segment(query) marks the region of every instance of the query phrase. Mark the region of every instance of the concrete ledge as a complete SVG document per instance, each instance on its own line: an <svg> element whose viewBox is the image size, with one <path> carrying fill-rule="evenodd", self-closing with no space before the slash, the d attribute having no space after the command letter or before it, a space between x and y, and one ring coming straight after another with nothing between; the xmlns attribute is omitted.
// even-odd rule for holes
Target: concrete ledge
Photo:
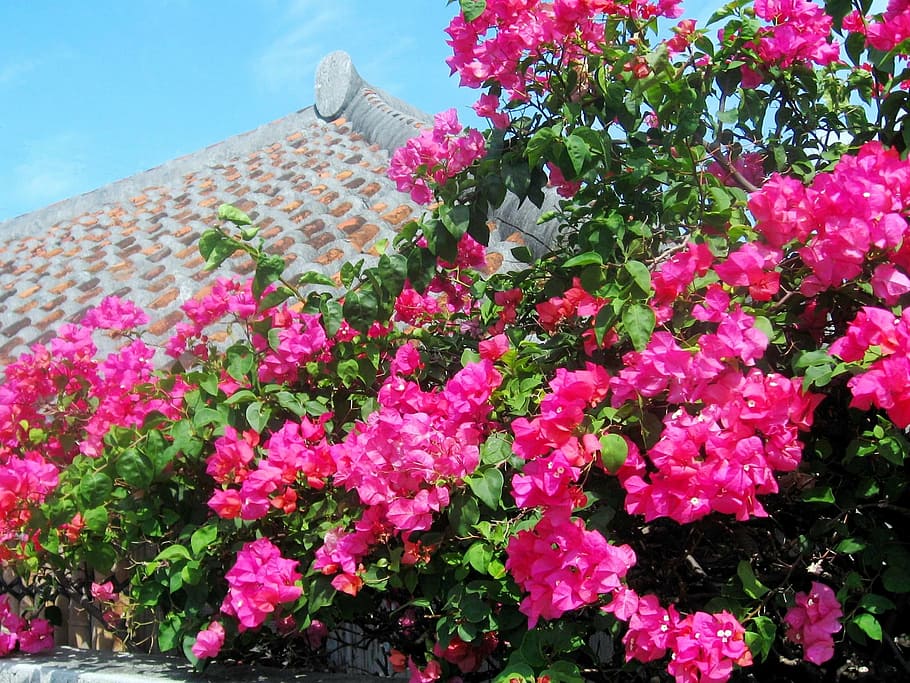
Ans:
<svg viewBox="0 0 910 683"><path fill-rule="evenodd" d="M0 660L0 683L152 683L179 682L282 683L286 681L299 681L303 683L376 683L381 680L377 677L305 672L257 667L230 667L215 665L208 667L203 674L194 674L185 660L161 655L142 655L81 650L67 647L61 647L48 654L18 656Z"/></svg>

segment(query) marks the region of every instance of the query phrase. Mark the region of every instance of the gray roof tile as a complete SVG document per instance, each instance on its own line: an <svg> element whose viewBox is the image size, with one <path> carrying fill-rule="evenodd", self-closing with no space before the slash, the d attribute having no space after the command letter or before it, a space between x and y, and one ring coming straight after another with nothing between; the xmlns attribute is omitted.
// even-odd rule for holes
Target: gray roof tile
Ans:
<svg viewBox="0 0 910 683"><path fill-rule="evenodd" d="M430 117L362 82L347 57L334 52L318 67L317 104L252 131L87 193L0 224L0 362L3 366L37 340L47 341L62 322L78 322L87 310L112 293L130 299L150 313L152 341L163 344L181 318L180 305L221 276L248 277L252 267L240 258L229 259L220 269L208 273L195 245L201 233L215 221L218 205L229 202L252 215L274 252L287 256L291 276L311 267L335 277L344 259L367 256L378 239L391 238L402 225L422 211L384 175L392 150L430 121ZM518 236L510 228L490 262L499 265ZM331 101L331 121L316 113L326 111L326 97Z"/></svg>

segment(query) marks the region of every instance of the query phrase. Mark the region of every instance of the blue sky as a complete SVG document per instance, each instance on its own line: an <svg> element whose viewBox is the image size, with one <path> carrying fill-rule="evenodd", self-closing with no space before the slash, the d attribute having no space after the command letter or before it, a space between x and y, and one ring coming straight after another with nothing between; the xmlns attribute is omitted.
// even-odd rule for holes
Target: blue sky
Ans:
<svg viewBox="0 0 910 683"><path fill-rule="evenodd" d="M369 82L432 114L454 105L464 120L477 92L459 88L444 62L449 53L443 30L458 7L441 0L95 0L72 2L67 0L0 0L0 25L7 27L0 53L0 221L101 186L266 123L312 104L314 70L321 56L339 48L349 52L358 71ZM706 17L720 2L689 0L687 16Z"/></svg>

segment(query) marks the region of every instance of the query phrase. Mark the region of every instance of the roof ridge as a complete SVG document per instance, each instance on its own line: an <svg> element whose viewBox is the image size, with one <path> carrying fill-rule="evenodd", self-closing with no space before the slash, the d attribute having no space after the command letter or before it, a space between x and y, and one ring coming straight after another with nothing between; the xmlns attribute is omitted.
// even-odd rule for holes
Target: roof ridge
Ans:
<svg viewBox="0 0 910 683"><path fill-rule="evenodd" d="M59 201L41 208L0 222L0 235L4 240L33 234L79 214L97 210L109 204L120 202L126 197L139 194L153 186L167 184L170 179L214 167L240 157L299 131L316 118L314 109L310 106L249 131L244 132L150 168L111 182L94 189Z"/></svg>
<svg viewBox="0 0 910 683"><path fill-rule="evenodd" d="M432 123L432 116L396 97L366 82L357 71L348 53L339 50L326 55L317 66L315 90L315 111L319 117L329 121L342 117L346 119L354 130L370 142L392 152L418 133L421 128Z"/></svg>

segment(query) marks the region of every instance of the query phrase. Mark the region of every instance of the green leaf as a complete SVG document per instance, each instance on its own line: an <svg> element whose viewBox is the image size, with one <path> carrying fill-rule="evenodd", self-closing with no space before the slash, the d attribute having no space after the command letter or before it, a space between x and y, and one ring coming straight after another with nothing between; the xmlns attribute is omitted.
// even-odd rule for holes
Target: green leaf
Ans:
<svg viewBox="0 0 910 683"><path fill-rule="evenodd" d="M198 672L200 664L200 659L195 654L192 649L196 641L196 636L187 634L183 636L182 643L182 652L192 668Z"/></svg>
<svg viewBox="0 0 910 683"><path fill-rule="evenodd" d="M628 444L622 435L611 433L600 436L601 452L601 458L604 466L610 474L615 474L622 466L625 462L628 456L629 449Z"/></svg>
<svg viewBox="0 0 910 683"><path fill-rule="evenodd" d="M451 236L457 240L461 238L467 231L470 224L470 207L460 204L455 206L444 205L439 208L439 216L444 226Z"/></svg>
<svg viewBox="0 0 910 683"><path fill-rule="evenodd" d="M306 285L311 284L322 285L335 288L336 284L331 278L321 273L314 271L306 271L299 276L297 281L298 285Z"/></svg>
<svg viewBox="0 0 910 683"><path fill-rule="evenodd" d="M239 244L221 231L216 229L209 229L202 234L199 241L199 249L201 254L206 261L205 270L213 270L219 266L239 248Z"/></svg>
<svg viewBox="0 0 910 683"><path fill-rule="evenodd" d="M622 313L622 320L623 326L637 352L643 350L650 339L656 323L656 318L652 309L644 304L637 303L627 306Z"/></svg>
<svg viewBox="0 0 910 683"><path fill-rule="evenodd" d="M128 485L138 489L142 489L148 486L151 482L154 475L153 466L149 459L139 452L133 449L129 449L121 453L116 462L115 468L118 476L124 480Z"/></svg>
<svg viewBox="0 0 910 683"><path fill-rule="evenodd" d="M551 128L542 128L535 133L528 142L525 151L530 165L536 166L541 158L546 155L558 134Z"/></svg>
<svg viewBox="0 0 910 683"><path fill-rule="evenodd" d="M307 413L306 409L301 401L301 397L287 391L283 391L276 394L275 397L281 407L299 417L301 417Z"/></svg>
<svg viewBox="0 0 910 683"><path fill-rule="evenodd" d="M483 542L477 541L470 546L465 554L465 559L477 572L486 574L488 566L493 557L493 552L489 545Z"/></svg>
<svg viewBox="0 0 910 683"><path fill-rule="evenodd" d="M466 536L472 533L472 528L478 521L480 516L479 507L475 498L463 495L454 498L448 510L449 519L455 532L462 536Z"/></svg>
<svg viewBox="0 0 910 683"><path fill-rule="evenodd" d="M487 465L497 465L509 459L512 455L511 444L501 433L492 433L480 447L480 462Z"/></svg>
<svg viewBox="0 0 910 683"><path fill-rule="evenodd" d="M572 268L591 265L603 265L603 260L600 254L596 252L584 252L586 253L579 254L569 259L563 263L563 268Z"/></svg>
<svg viewBox="0 0 910 683"><path fill-rule="evenodd" d="M343 308L343 314L348 323L357 331L366 332L377 319L379 310L379 301L375 292L371 287L349 292L345 297Z"/></svg>
<svg viewBox="0 0 910 683"><path fill-rule="evenodd" d="M584 683L585 679L582 675L576 664L566 661L557 661L552 664L547 669L543 670L537 680L548 680L552 683Z"/></svg>
<svg viewBox="0 0 910 683"><path fill-rule="evenodd" d="M866 636L875 641L882 641L882 629L880 624L876 617L869 613L861 613L853 617L851 622L857 626Z"/></svg>
<svg viewBox="0 0 910 683"><path fill-rule="evenodd" d="M251 218L244 212L228 204L223 204L219 206L218 213L218 219L224 221L228 221L238 226L249 225L252 223Z"/></svg>
<svg viewBox="0 0 910 683"><path fill-rule="evenodd" d="M888 611L896 609L896 604L886 597L875 594L865 594L860 601L858 607L872 614L881 614Z"/></svg>
<svg viewBox="0 0 910 683"><path fill-rule="evenodd" d="M437 261L435 257L429 250L420 248L414 248L408 256L408 278L416 291L423 292L436 274L436 269Z"/></svg>
<svg viewBox="0 0 910 683"><path fill-rule="evenodd" d="M459 0L462 13L466 22L470 22L478 18L486 10L486 0Z"/></svg>
<svg viewBox="0 0 910 683"><path fill-rule="evenodd" d="M218 536L218 527L213 525L207 525L201 527L194 531L191 537L190 543L193 554L198 556L204 553L204 551L214 544Z"/></svg>
<svg viewBox="0 0 910 683"><path fill-rule="evenodd" d="M189 550L184 546L179 544L175 544L167 547L158 553L153 560L155 562L173 562L177 560L185 560L187 561L192 559Z"/></svg>
<svg viewBox="0 0 910 683"><path fill-rule="evenodd" d="M751 628L745 632L746 643L755 658L764 661L770 653L776 634L776 626L773 620L767 617L759 616L752 619Z"/></svg>
<svg viewBox="0 0 910 683"><path fill-rule="evenodd" d="M205 392L211 396L217 396L220 390L219 387L219 377L215 374L204 374L198 379L198 384Z"/></svg>
<svg viewBox="0 0 910 683"><path fill-rule="evenodd" d="M259 303L259 311L266 311L279 305L294 295L294 291L284 285L279 285L263 299Z"/></svg>
<svg viewBox="0 0 910 683"><path fill-rule="evenodd" d="M831 504L835 503L835 498L831 487L827 486L821 486L805 491L802 495L802 500L806 502Z"/></svg>
<svg viewBox="0 0 910 683"><path fill-rule="evenodd" d="M349 388L359 379L360 371L360 366L356 359L345 359L338 362L336 369L336 374L344 386Z"/></svg>
<svg viewBox="0 0 910 683"><path fill-rule="evenodd" d="M100 506L105 503L113 488L113 481L108 475L102 472L88 472L80 481L76 489L77 496L85 507L92 508Z"/></svg>
<svg viewBox="0 0 910 683"><path fill-rule="evenodd" d="M240 381L244 380L253 368L255 363L255 357L252 351L248 347L241 344L237 344L228 348L225 352L225 356L227 361L227 373L234 379Z"/></svg>
<svg viewBox="0 0 910 683"><path fill-rule="evenodd" d="M399 254L384 254L379 261L377 267L382 282L383 288L390 298L394 299L400 294L403 289L407 274L408 263L406 258Z"/></svg>
<svg viewBox="0 0 910 683"><path fill-rule="evenodd" d="M741 560L738 564L737 569L737 573L745 593L750 598L758 599L767 593L769 589L758 580L749 562L745 560Z"/></svg>
<svg viewBox="0 0 910 683"><path fill-rule="evenodd" d="M182 625L181 615L176 613L169 613L159 625L158 634L158 645L161 652L166 652L173 649L177 646L179 638L179 632Z"/></svg>
<svg viewBox="0 0 910 683"><path fill-rule="evenodd" d="M194 427L199 428L211 424L220 424L224 422L224 416L217 410L203 406L196 411L192 418L193 424Z"/></svg>
<svg viewBox="0 0 910 683"><path fill-rule="evenodd" d="M854 554L866 548L866 543L853 538L846 538L837 545L836 550L837 552L845 554Z"/></svg>
<svg viewBox="0 0 910 683"><path fill-rule="evenodd" d="M623 265L624 269L629 275L642 294L647 295L651 293L651 279L649 270L646 265L638 261L628 261Z"/></svg>
<svg viewBox="0 0 910 683"><path fill-rule="evenodd" d="M480 623L485 621L491 616L491 610L489 605L482 599L474 595L467 595L458 603L462 614L469 622L476 623Z"/></svg>
<svg viewBox="0 0 910 683"><path fill-rule="evenodd" d="M531 178L531 172L526 160L522 159L518 159L517 163L504 164L501 170L503 180L506 188L522 200L527 196Z"/></svg>
<svg viewBox="0 0 910 683"><path fill-rule="evenodd" d="M271 416L271 408L259 401L248 404L245 414L247 420L251 428L258 433L262 433L266 426Z"/></svg>
<svg viewBox="0 0 910 683"><path fill-rule="evenodd" d="M884 572L882 576L883 585L887 591L895 593L906 593L910 592L910 574L897 567L889 567Z"/></svg>
<svg viewBox="0 0 910 683"><path fill-rule="evenodd" d="M252 291L254 298L258 301L267 287L279 279L283 273L286 264L283 258L278 255L264 255L257 259L256 265L256 269L252 284Z"/></svg>
<svg viewBox="0 0 910 683"><path fill-rule="evenodd" d="M567 152L576 176L580 175L584 169L586 162L590 159L591 153L589 145L582 136L572 132L565 142Z"/></svg>
<svg viewBox="0 0 910 683"><path fill-rule="evenodd" d="M101 534L107 529L109 517L105 507L101 506L84 511L83 518L86 528L95 533Z"/></svg>
<svg viewBox="0 0 910 683"><path fill-rule="evenodd" d="M328 300L320 303L320 311L322 315L322 324L328 337L334 337L340 328L343 318L343 310L341 304L334 300Z"/></svg>
<svg viewBox="0 0 910 683"><path fill-rule="evenodd" d="M504 480L502 472L496 468L488 468L480 477L472 476L467 481L469 486L475 495L488 507L493 510L498 509L500 505Z"/></svg>
<svg viewBox="0 0 910 683"><path fill-rule="evenodd" d="M512 248L511 253L512 257L518 261L527 264L532 264L535 262L535 258L529 248L525 246Z"/></svg>

